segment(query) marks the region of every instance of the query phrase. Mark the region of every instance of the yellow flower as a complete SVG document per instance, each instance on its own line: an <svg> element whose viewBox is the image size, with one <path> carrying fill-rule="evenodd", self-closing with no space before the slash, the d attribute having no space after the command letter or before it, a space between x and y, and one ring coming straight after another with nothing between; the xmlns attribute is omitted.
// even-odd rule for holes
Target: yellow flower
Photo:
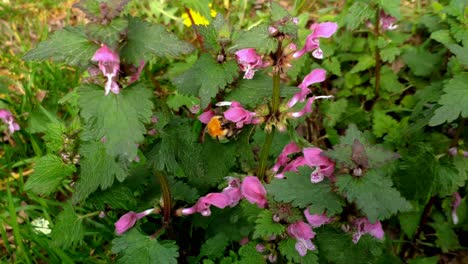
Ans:
<svg viewBox="0 0 468 264"><path fill-rule="evenodd" d="M189 9L189 11L192 17L195 24L196 25L209 25L210 22L203 16L199 13L198 12L193 10L194 9ZM190 18L187 13L183 13L185 14L182 14L183 22L185 26L190 27L192 24L192 22ZM210 15L213 17L215 17L217 13L216 11L210 8ZM209 6L211 7L211 3Z"/></svg>

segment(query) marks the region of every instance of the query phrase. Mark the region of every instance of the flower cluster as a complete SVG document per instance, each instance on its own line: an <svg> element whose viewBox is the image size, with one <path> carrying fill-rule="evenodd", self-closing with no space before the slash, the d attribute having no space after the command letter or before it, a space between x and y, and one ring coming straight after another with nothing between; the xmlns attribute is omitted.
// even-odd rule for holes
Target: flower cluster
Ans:
<svg viewBox="0 0 468 264"><path fill-rule="evenodd" d="M210 193L200 198L199 199L194 206L180 210L180 215L190 215L198 212L199 213L204 216L210 216L211 214L210 206L214 206L218 208L222 209L228 206L233 207L237 205L242 198L244 198L252 204L257 204L258 207L263 208L267 205L266 194L266 190L258 178L254 176L248 176L243 179L242 184L238 178L228 177L228 186L219 193Z"/></svg>
<svg viewBox="0 0 468 264"><path fill-rule="evenodd" d="M223 113L224 118L229 121L235 123L237 128L241 128L245 125L256 124L260 122L260 118L256 118L256 113L246 110L239 102L234 101L230 102L220 102L215 105L220 106L230 106L228 110ZM213 110L208 110L203 113L199 116L199 120L206 125L216 114Z"/></svg>
<svg viewBox="0 0 468 264"><path fill-rule="evenodd" d="M20 128L20 126L16 123L12 113L9 111L5 109L0 109L0 119L7 125L10 132L10 133L14 133L14 132L19 130Z"/></svg>
<svg viewBox="0 0 468 264"><path fill-rule="evenodd" d="M302 56L308 52L312 52L312 56L318 59L323 59L323 52L320 48L320 42L319 38L330 38L336 31L338 27L337 23L331 22L325 22L323 23L315 23L310 26L312 33L307 36L305 46L300 50L294 53L293 57L298 58Z"/></svg>
<svg viewBox="0 0 468 264"><path fill-rule="evenodd" d="M326 177L333 180L333 175L335 164L329 159L323 155L323 151L318 148L304 148L302 151L302 156L299 156L292 160L288 156L292 154L299 153L302 149L293 142L285 146L283 150L272 169L273 172L277 173L275 177L278 178L284 178L284 173L293 171L296 172L298 171L298 167L305 166L313 168L315 170L311 173L311 177L310 179L312 183L317 183L322 181ZM281 167L284 169L280 172L282 173L278 173Z"/></svg>
<svg viewBox="0 0 468 264"><path fill-rule="evenodd" d="M262 57L256 53L255 49L251 48L247 48L238 51L235 53L238 64L241 70L245 72L243 79L251 79L254 77L255 71L261 68L267 67L269 64L268 62L264 62L262 61Z"/></svg>

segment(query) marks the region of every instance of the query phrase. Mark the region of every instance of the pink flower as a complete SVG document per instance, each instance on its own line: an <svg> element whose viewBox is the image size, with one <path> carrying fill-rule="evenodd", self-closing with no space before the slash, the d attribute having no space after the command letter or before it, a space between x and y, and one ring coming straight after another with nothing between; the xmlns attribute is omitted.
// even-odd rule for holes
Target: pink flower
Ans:
<svg viewBox="0 0 468 264"><path fill-rule="evenodd" d="M300 150L302 149L293 142L291 142L284 147L281 153L278 157L277 161L272 169L275 172L277 172L281 166L283 166L287 164L290 160L290 159L288 156L288 155L302 151Z"/></svg>
<svg viewBox="0 0 468 264"><path fill-rule="evenodd" d="M154 209L152 208L139 213L136 213L132 211L127 213L120 217L120 219L114 224L115 226L115 232L119 235L123 234L125 232L129 229L133 227L137 220L138 220L152 213L153 213Z"/></svg>
<svg viewBox="0 0 468 264"><path fill-rule="evenodd" d="M0 119L7 125L10 132L10 133L14 133L16 131L20 130L20 126L15 122L13 115L11 112L5 109L0 109Z"/></svg>
<svg viewBox="0 0 468 264"><path fill-rule="evenodd" d="M285 166L280 174L275 175L275 178L284 178L284 173L293 171L296 172L298 171L298 167L305 166L306 164L304 158L305 157L300 156L293 160Z"/></svg>
<svg viewBox="0 0 468 264"><path fill-rule="evenodd" d="M322 69L318 68L320 69L315 69L310 72L303 80L302 83L298 86L301 90L293 96L293 98L288 102L287 107L290 107L289 108L293 106L298 102L303 102L311 91L307 87L315 83L323 82L325 80L326 76L326 71Z"/></svg>
<svg viewBox="0 0 468 264"><path fill-rule="evenodd" d="M254 176L248 176L242 180L241 189L242 196L246 198L249 202L253 204L253 203L257 204L260 208L264 208L265 207L267 203L266 196L266 190L258 178Z"/></svg>
<svg viewBox="0 0 468 264"><path fill-rule="evenodd" d="M262 60L261 56L256 53L255 49L251 48L245 48L247 49L243 49L236 52L236 58L238 63L241 70L245 72L243 79L252 79L254 75L256 70L263 67L266 67L268 64L262 62Z"/></svg>
<svg viewBox="0 0 468 264"><path fill-rule="evenodd" d="M198 118L200 122L202 122L204 124L208 124L208 123L211 119L214 115L215 117L215 112L213 110L209 110L204 112L203 112Z"/></svg>
<svg viewBox="0 0 468 264"><path fill-rule="evenodd" d="M387 14L383 11L381 11L380 14L380 18L379 22L380 26L383 31L391 30L395 30L398 26L399 25L393 24L396 22L396 18L393 17Z"/></svg>
<svg viewBox="0 0 468 264"><path fill-rule="evenodd" d="M139 80L141 73L145 65L145 61L143 60L141 60L139 66L134 74L130 76L129 84L130 84L138 80Z"/></svg>
<svg viewBox="0 0 468 264"><path fill-rule="evenodd" d="M296 242L295 247L297 251L301 256L305 256L307 254L307 250L315 250L315 247L311 240L311 239L315 237L315 233L312 230L311 226L310 226L302 221L299 221L295 223L288 226L287 231L290 236L296 239Z"/></svg>
<svg viewBox="0 0 468 264"><path fill-rule="evenodd" d="M245 125L252 124L256 124L260 121L256 118L255 117L256 113L255 112L251 112L243 108L241 104L238 102L234 101L230 104L230 108L226 111L224 113L224 117L228 120L235 123L237 128L241 128Z"/></svg>
<svg viewBox="0 0 468 264"><path fill-rule="evenodd" d="M92 58L93 61L97 61L99 68L103 74L107 77L107 82L105 86L105 96L111 91L116 94L120 91L117 83L115 83L114 78L116 77L120 67L120 62L119 55L115 52L110 49L103 43L100 48L97 50Z"/></svg>
<svg viewBox="0 0 468 264"><path fill-rule="evenodd" d="M452 210L451 217L452 215L452 220L455 225L458 224L459 220L457 213L457 210L461 202L461 197L459 193L457 192L456 192L453 194L454 200L452 204Z"/></svg>
<svg viewBox="0 0 468 264"><path fill-rule="evenodd" d="M356 230L354 234L353 235L353 243L357 244L363 234L369 234L380 240L382 240L384 236L384 232L382 228L381 224L378 220L377 222L373 224L369 222L369 220L365 217L361 217L363 218L359 218L354 221L354 226Z"/></svg>
<svg viewBox="0 0 468 264"><path fill-rule="evenodd" d="M307 209L303 211L306 218L310 225L314 228L316 228L329 223L333 221L334 219L329 217L325 214L314 214L312 215L310 214L308 209Z"/></svg>
<svg viewBox="0 0 468 264"><path fill-rule="evenodd" d="M305 164L310 167L315 167L315 170L311 174L311 182L316 183L321 182L325 176L329 177L333 175L334 169L334 163L323 155L323 151L318 148L306 148L303 150L304 156Z"/></svg>
<svg viewBox="0 0 468 264"><path fill-rule="evenodd" d="M239 179L235 178L229 178L228 180L229 182L228 187L224 188L221 193L210 193L203 197L201 197L193 207L182 209L182 215L189 215L193 214L197 212L201 213L203 216L207 216L211 215L210 205L212 205L221 209L222 209L228 206L233 207L237 205L242 196L241 192L239 188Z"/></svg>
<svg viewBox="0 0 468 264"><path fill-rule="evenodd" d="M316 23L311 25L310 29L313 32L307 36L305 45L302 49L294 53L293 58L299 58L307 52L312 52L313 57L320 59L324 58L323 57L323 53L320 47L320 43L319 38L330 38L336 31L338 27L337 23L332 22Z"/></svg>

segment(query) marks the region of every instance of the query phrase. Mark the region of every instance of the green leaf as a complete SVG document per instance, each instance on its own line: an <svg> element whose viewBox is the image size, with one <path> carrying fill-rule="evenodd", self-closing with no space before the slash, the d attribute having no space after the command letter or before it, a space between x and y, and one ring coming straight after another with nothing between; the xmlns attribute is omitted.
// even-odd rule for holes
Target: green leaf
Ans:
<svg viewBox="0 0 468 264"><path fill-rule="evenodd" d="M179 111L181 107L185 106L190 109L192 107L199 104L200 100L194 96L190 96L178 94L174 94L168 98L166 102L169 108L170 108L175 111Z"/></svg>
<svg viewBox="0 0 468 264"><path fill-rule="evenodd" d="M310 180L311 168L304 167L300 167L298 173L294 173L292 172L286 173L286 179L274 179L271 184L267 185L268 194L273 196L274 200L281 202L292 202L293 206L304 208L310 205L309 210L313 213L323 213L326 209L327 215L332 215L340 213L344 204L342 199L331 189L330 183L326 180L319 183L311 183Z"/></svg>
<svg viewBox="0 0 468 264"><path fill-rule="evenodd" d="M117 263L158 263L177 264L177 257L179 256L178 247L173 241L158 241L157 239L141 234L135 227L125 233L123 236L116 238L112 241L112 253L118 253L120 257L117 261Z"/></svg>
<svg viewBox="0 0 468 264"><path fill-rule="evenodd" d="M433 32L432 33L430 37L431 38L447 46L449 44L454 44L455 42L451 36L449 30L443 29L445 30L440 30Z"/></svg>
<svg viewBox="0 0 468 264"><path fill-rule="evenodd" d="M400 0L390 0L392 1L384 0L377 0L376 2L385 12L386 13L394 17L399 19L401 15L400 14Z"/></svg>
<svg viewBox="0 0 468 264"><path fill-rule="evenodd" d="M127 29L128 25L128 20L119 18L117 19L113 19L109 24L92 23L88 24L85 31L88 37L96 42L100 43L104 43L108 46L114 48L116 47L121 37L121 34Z"/></svg>
<svg viewBox="0 0 468 264"><path fill-rule="evenodd" d="M283 8L282 6L275 2L271 2L270 10L271 14L271 20L274 21L278 21L288 16L290 16L289 15L288 11Z"/></svg>
<svg viewBox="0 0 468 264"><path fill-rule="evenodd" d="M212 259L222 257L225 251L225 250L229 243L228 239L224 233L219 233L215 235L215 236L208 239L201 246L199 258L206 256Z"/></svg>
<svg viewBox="0 0 468 264"><path fill-rule="evenodd" d="M256 223L255 230L253 234L253 239L264 237L269 237L273 235L281 235L285 230L285 226L279 223L273 221L273 214L272 212L267 210L263 210L258 216L255 222Z"/></svg>
<svg viewBox="0 0 468 264"><path fill-rule="evenodd" d="M447 46L452 53L456 55L456 57L460 62L466 66L468 65L468 44L465 43L464 46L462 46L454 44L450 44Z"/></svg>
<svg viewBox="0 0 468 264"><path fill-rule="evenodd" d="M122 184L117 184L104 191L99 191L94 193L86 200L87 204L91 205L98 210L105 210L107 206L113 209L123 209L129 211L133 209L137 206L137 201L133 191L129 188Z"/></svg>
<svg viewBox="0 0 468 264"><path fill-rule="evenodd" d="M386 62L393 62L395 59L397 55L398 57L401 53L401 49L397 47L393 47L391 46L380 50L380 55L383 61Z"/></svg>
<svg viewBox="0 0 468 264"><path fill-rule="evenodd" d="M378 220L383 220L388 218L399 211L402 212L407 211L411 209L411 204L403 198L397 190L391 186L393 185L391 180L383 176L376 170L370 170L363 176L358 178L347 175L339 176L336 184L340 192L346 197L348 201L356 203L357 207L368 217L369 221L373 223Z"/></svg>
<svg viewBox="0 0 468 264"><path fill-rule="evenodd" d="M398 122L390 116L385 114L385 113L379 111L375 111L377 112L374 112L373 121L373 132L377 137L381 137L386 134L391 133L392 130L393 132L393 129L398 127Z"/></svg>
<svg viewBox="0 0 468 264"><path fill-rule="evenodd" d="M137 144L143 141L146 130L144 123L149 123L151 118L153 105L150 99L153 93L145 87L143 83L139 82L122 90L120 94L115 94L111 93L105 97L102 87L91 84L85 84L80 87L79 94L79 105L81 109L81 113L86 125L82 137L85 141L97 141L104 140L107 153L111 156L122 156L129 160L133 160L136 156L138 147Z"/></svg>
<svg viewBox="0 0 468 264"><path fill-rule="evenodd" d="M34 171L26 183L25 188L26 190L30 190L36 194L46 195L55 192L65 178L75 172L76 170L75 166L68 164L64 164L62 160L55 155L51 154L44 156L37 159L34 167Z"/></svg>
<svg viewBox="0 0 468 264"><path fill-rule="evenodd" d="M353 3L353 4L348 10L348 11L344 17L344 19L346 23L348 29L352 30L357 28L362 24L375 16L375 12L373 8L367 3L363 1L357 1Z"/></svg>
<svg viewBox="0 0 468 264"><path fill-rule="evenodd" d="M346 111L348 105L348 101L346 99L342 98L341 99L331 102L333 101L323 101L320 105L321 111L323 114L323 121L325 126L328 127L333 127L341 120L342 116Z"/></svg>
<svg viewBox="0 0 468 264"><path fill-rule="evenodd" d="M272 52L276 49L278 44L276 39L271 37L268 29L268 25L264 24L260 24L247 31L242 31L235 37L233 46L228 49L229 52L231 52L247 48L255 48L258 53L262 53L266 54Z"/></svg>
<svg viewBox="0 0 468 264"><path fill-rule="evenodd" d="M196 189L185 183L181 181L171 180L170 181L170 188L172 196L172 199L177 200L184 201L188 203L194 203L200 196L198 193L197 189Z"/></svg>
<svg viewBox="0 0 468 264"><path fill-rule="evenodd" d="M342 75L340 62L337 57L329 57L323 60L323 67L328 71L335 75L340 76Z"/></svg>
<svg viewBox="0 0 468 264"><path fill-rule="evenodd" d="M373 56L369 55L362 55L358 57L358 62L350 71L350 73L355 73L366 70L370 68L375 66L375 59Z"/></svg>
<svg viewBox="0 0 468 264"><path fill-rule="evenodd" d="M127 40L121 50L121 57L125 60L135 65L139 65L140 61L143 60L147 61L153 58L154 56L159 57L173 57L193 52L193 46L186 42L182 41L172 33L168 32L165 27L161 25L151 24L138 18L132 17L129 19Z"/></svg>
<svg viewBox="0 0 468 264"><path fill-rule="evenodd" d="M446 122L451 122L458 118L460 115L464 118L468 117L468 72L463 72L455 76L444 85L444 93L438 102L442 106L435 110L434 115L430 120L429 123L430 126L434 126L439 125Z"/></svg>
<svg viewBox="0 0 468 264"><path fill-rule="evenodd" d="M189 8L192 9L200 14L204 17L209 21L211 21L211 12L210 7L211 1L207 0L200 0L196 1L188 0L182 0L182 3Z"/></svg>
<svg viewBox="0 0 468 264"><path fill-rule="evenodd" d="M100 142L86 142L80 146L80 153L82 157L80 164L81 164L81 170L80 177L76 184L76 191L73 197L75 203L83 200L100 186L102 190L109 188L113 183L115 178L122 182L128 175L125 161L118 161L113 157L107 154L104 144Z"/></svg>
<svg viewBox="0 0 468 264"><path fill-rule="evenodd" d="M278 243L278 248L282 256L286 257L287 260L294 263L305 263L310 264L319 263L318 261L318 257L312 252L311 251L307 251L307 253L304 257L300 256L295 247L296 241L296 240L291 238L287 238L282 240Z"/></svg>
<svg viewBox="0 0 468 264"><path fill-rule="evenodd" d="M378 241L374 238L367 234L361 237L361 238L357 244L353 244L351 235L343 233L341 230L326 227L315 230L317 234L313 241L317 246L320 258L319 263L324 263L347 264L351 262L354 264L361 264L378 263L378 258L384 258L382 247L382 243Z"/></svg>
<svg viewBox="0 0 468 264"><path fill-rule="evenodd" d="M204 48L211 50L217 53L221 51L221 46L218 42L218 33L215 28L211 25L207 26L199 25L201 26L195 26L196 29L198 33L202 36Z"/></svg>
<svg viewBox="0 0 468 264"><path fill-rule="evenodd" d="M75 66L87 66L95 52L99 47L94 43L87 39L87 38L83 31L82 27L66 27L63 29L56 32L48 39L42 42L35 48L29 51L24 55L23 59L30 62L31 60L38 61L52 59L57 62L64 62L67 64Z"/></svg>
<svg viewBox="0 0 468 264"><path fill-rule="evenodd" d="M443 197L444 196L452 195L455 192L461 187L464 186L466 178L463 173L459 173L455 166L451 163L443 160L440 162L436 162L432 163L435 176L434 181L434 191Z"/></svg>
<svg viewBox="0 0 468 264"><path fill-rule="evenodd" d="M419 227L422 212L418 210L418 211L402 213L399 214L398 217L400 224L401 228L405 235L412 239L416 232Z"/></svg>
<svg viewBox="0 0 468 264"><path fill-rule="evenodd" d="M413 259L408 260L408 264L437 264L439 259L439 256L435 256L431 257L417 257Z"/></svg>
<svg viewBox="0 0 468 264"><path fill-rule="evenodd" d="M259 264L266 263L266 262L262 254L258 252L257 251L255 247L256 246L256 242L249 242L249 243L242 246L239 250L239 255L241 258L239 262L237 263L242 264Z"/></svg>
<svg viewBox="0 0 468 264"><path fill-rule="evenodd" d="M53 229L51 234L52 238L52 242L55 247L68 248L71 246L81 244L83 240L84 236L84 228L82 224L82 220L76 213L70 203L64 204L64 209L57 217L57 221Z"/></svg>
<svg viewBox="0 0 468 264"><path fill-rule="evenodd" d="M46 125L45 129L45 133L43 138L46 143L47 149L52 152L56 153L58 152L65 147L65 137L66 139L65 133L66 131L64 125L60 123L50 123Z"/></svg>
<svg viewBox="0 0 468 264"><path fill-rule="evenodd" d="M436 244L444 253L461 248L457 235L453 229L453 227L445 222L438 222L434 223L431 223L430 226L432 226L435 230L437 239L436 240Z"/></svg>
<svg viewBox="0 0 468 264"><path fill-rule="evenodd" d="M419 76L425 77L430 75L434 70L438 69L442 58L440 54L427 51L419 47L413 47L406 52L401 56L405 62L410 68L414 75Z"/></svg>
<svg viewBox="0 0 468 264"><path fill-rule="evenodd" d="M210 54L203 53L194 65L187 71L173 80L180 93L190 95L199 96L201 100L201 109L205 108L210 102L211 98L214 98L219 91L224 89L229 84L233 82L237 78L239 71L236 61L228 61L221 64L216 61Z"/></svg>
<svg viewBox="0 0 468 264"><path fill-rule="evenodd" d="M267 75L262 72L257 72L254 76L254 78L249 80L245 79L240 80L237 87L232 90L226 97L226 100L231 101L236 101L241 102L243 106L250 107L255 107L261 104L267 103L271 100L272 94L272 88L273 82L271 77ZM281 86L281 97L292 97L295 93L299 91L296 87L286 86Z"/></svg>
<svg viewBox="0 0 468 264"><path fill-rule="evenodd" d="M381 81L380 81L382 89L383 90L393 94L398 93L398 94L402 92L404 88L403 84L402 84L398 81L398 77L389 66L385 65L381 68Z"/></svg>

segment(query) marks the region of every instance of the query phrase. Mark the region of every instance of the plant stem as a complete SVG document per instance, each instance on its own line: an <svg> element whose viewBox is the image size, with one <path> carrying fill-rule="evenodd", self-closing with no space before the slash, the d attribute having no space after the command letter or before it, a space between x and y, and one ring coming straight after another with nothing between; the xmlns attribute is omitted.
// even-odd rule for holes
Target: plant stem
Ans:
<svg viewBox="0 0 468 264"><path fill-rule="evenodd" d="M163 211L163 223L166 227L169 224L171 215L172 207L172 202L170 190L168 182L164 174L163 173L158 171L156 174L159 180L161 187L163 198L163 207L162 205Z"/></svg>
<svg viewBox="0 0 468 264"><path fill-rule="evenodd" d="M281 67L279 64L280 59L282 55L282 43L283 42L279 41L277 50L274 56L275 62L273 68L273 83L272 90L271 113L271 119L276 120L277 118L280 102L280 79ZM268 164L268 157L273 140L275 131L275 127L273 125L270 132L266 134L265 141L260 154L259 168L257 172L257 176L261 181L270 182L265 176L266 168Z"/></svg>
<svg viewBox="0 0 468 264"><path fill-rule="evenodd" d="M94 211L96 212L92 212L84 215L79 216L80 219L83 219L95 216L100 214L101 211Z"/></svg>
<svg viewBox="0 0 468 264"><path fill-rule="evenodd" d="M381 69L381 62L380 51L377 44L379 35L380 35L380 8L376 8L376 19L374 27L375 45L375 96L376 100L379 96L380 88L380 81L381 73L380 75Z"/></svg>
<svg viewBox="0 0 468 264"><path fill-rule="evenodd" d="M192 15L189 8L185 7L185 11L187 14L191 22L193 28L195 32L198 43L199 41L200 49L203 51L205 51L203 42L203 38L201 36L198 32L198 31L194 26L196 25Z"/></svg>

